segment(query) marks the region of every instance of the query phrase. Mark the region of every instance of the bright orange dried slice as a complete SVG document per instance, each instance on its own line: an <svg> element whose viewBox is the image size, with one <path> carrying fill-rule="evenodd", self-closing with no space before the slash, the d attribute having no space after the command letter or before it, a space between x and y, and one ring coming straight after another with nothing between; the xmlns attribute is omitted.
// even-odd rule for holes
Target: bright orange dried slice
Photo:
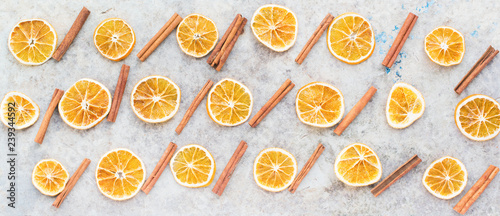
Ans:
<svg viewBox="0 0 500 216"><path fill-rule="evenodd" d="M212 20L205 16L198 14L190 14L183 19L177 28L177 41L182 51L188 55L199 58L204 56L208 54L215 46L217 42L218 38L218 32L217 28L215 24Z"/></svg>
<svg viewBox="0 0 500 216"><path fill-rule="evenodd" d="M46 21L42 19L29 19L27 20L23 20L16 24L9 35L8 43L10 51L19 62L26 65L38 65L42 64L51 58L56 49L57 41L57 34L53 27Z"/></svg>
<svg viewBox="0 0 500 216"><path fill-rule="evenodd" d="M474 94L465 98L459 102L455 110L455 122L461 133L471 140L480 141L484 141L492 139L500 133L500 104L494 99L486 95Z"/></svg>
<svg viewBox="0 0 500 216"><path fill-rule="evenodd" d="M215 160L207 149L199 145L195 144L191 144L183 147L179 149L170 162L170 167L174 178L177 183L183 186L192 188L205 187L210 185L214 178L215 174L216 167Z"/></svg>
<svg viewBox="0 0 500 216"><path fill-rule="evenodd" d="M258 186L265 190L273 192L277 192L282 191L289 187L293 181L297 173L297 163L293 155L285 150L280 148L268 148L263 150L262 150L256 158L254 164L254 179Z"/></svg>
<svg viewBox="0 0 500 216"><path fill-rule="evenodd" d="M144 165L140 158L131 151L127 149L119 148L106 153L99 161L96 171L96 180L98 188L102 194L111 199L119 201L129 199L136 195L140 190L146 178L146 173Z"/></svg>
<svg viewBox="0 0 500 216"><path fill-rule="evenodd" d="M336 159L335 164L335 173L338 178L343 182L348 185L353 186L366 186L375 183L380 180L382 173L382 169L381 164L378 157L374 151L366 145L361 143L354 143L344 148L339 154Z"/></svg>
<svg viewBox="0 0 500 216"><path fill-rule="evenodd" d="M409 126L423 115L425 108L425 103L424 99L422 95L417 89L410 85L402 82L397 82L399 83L394 84L392 88L387 101L386 110L386 117L388 122L390 126L394 128L399 129L405 128Z"/></svg>
<svg viewBox="0 0 500 216"><path fill-rule="evenodd" d="M52 159L45 159L40 161L36 164L32 173L32 183L42 194L50 196L55 196L64 190L65 186L69 179L69 174L62 164L56 160Z"/></svg>
<svg viewBox="0 0 500 216"><path fill-rule="evenodd" d="M460 32L453 28L445 26L443 26L435 29L428 34L425 38L425 50L429 58L434 62L440 65L445 66L450 66L459 64L462 60L465 52L465 43L463 35Z"/></svg>
<svg viewBox="0 0 500 216"><path fill-rule="evenodd" d="M235 80L226 78L215 84L208 94L207 105L207 111L212 120L216 122L217 124L225 126L234 126L239 125L248 120L252 111L253 103L252 95L249 89L241 83Z"/></svg>
<svg viewBox="0 0 500 216"><path fill-rule="evenodd" d="M1 115L1 119L4 124L8 127L12 127L16 129L23 129L28 127L32 125L36 122L39 117L40 110L37 104L24 94L19 92L14 92L14 91L6 94L0 105ZM10 124L13 123L13 125Z"/></svg>
<svg viewBox="0 0 500 216"><path fill-rule="evenodd" d="M468 174L466 169L462 162L455 158L448 156L446 156L435 161L429 166L425 172L422 180L423 184L428 191L435 196L442 199L450 199L458 195L465 189L467 182L467 178Z"/></svg>
<svg viewBox="0 0 500 216"><path fill-rule="evenodd" d="M94 32L94 45L102 55L108 59L115 61L119 61L127 57L131 52L135 44L135 34L131 26L122 19L116 18L110 18L101 22L97 27Z"/></svg>
<svg viewBox="0 0 500 216"><path fill-rule="evenodd" d="M76 129L88 129L98 124L106 117L110 110L112 101L110 92L105 86L94 80L85 78L78 81L69 88L64 94L58 105L59 113L66 124Z"/></svg>
<svg viewBox="0 0 500 216"><path fill-rule="evenodd" d="M298 23L295 14L288 8L278 5L267 4L257 9L252 18L251 27L255 37L263 44L274 51L281 52L285 51L292 47L296 41L298 29Z"/></svg>
<svg viewBox="0 0 500 216"><path fill-rule="evenodd" d="M296 97L296 112L299 120L305 124L317 127L330 127L336 124L342 119L344 112L344 99L341 91L329 84L320 82L314 82L306 85L299 90Z"/></svg>

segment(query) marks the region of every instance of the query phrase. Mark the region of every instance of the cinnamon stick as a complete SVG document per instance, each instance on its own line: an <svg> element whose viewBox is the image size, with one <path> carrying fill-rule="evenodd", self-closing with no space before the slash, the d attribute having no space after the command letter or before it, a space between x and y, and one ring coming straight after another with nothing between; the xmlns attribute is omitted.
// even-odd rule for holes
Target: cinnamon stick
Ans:
<svg viewBox="0 0 500 216"><path fill-rule="evenodd" d="M213 66L216 66L216 70L219 71L220 71L222 67L225 63L227 61L228 57L232 50L236 42L239 37L244 31L244 26L246 25L247 21L246 17L245 19L244 17L242 23L240 26L234 38L230 41L227 49L222 55L219 62Z"/></svg>
<svg viewBox="0 0 500 216"><path fill-rule="evenodd" d="M195 98L186 112L183 118L178 126L175 130L177 134L180 134L197 108L203 99L211 88L213 84L212 80L208 80Z"/></svg>
<svg viewBox="0 0 500 216"><path fill-rule="evenodd" d="M225 52L230 43L226 43L229 42L231 42L235 36L238 30L244 19L239 13L236 18L236 22L233 28L232 29L228 29L229 34L225 41L223 43L219 43L219 44L223 44L220 50L219 51L221 54ZM212 66L213 66L219 62L222 56L223 55L216 55L216 56L211 65Z"/></svg>
<svg viewBox="0 0 500 216"><path fill-rule="evenodd" d="M50 120L54 111L58 104L64 93L64 91L56 88L54 92L50 103L48 107L36 136L34 141L40 144L42 144L43 141L50 122Z"/></svg>
<svg viewBox="0 0 500 216"><path fill-rule="evenodd" d="M70 178L64 190L58 195L56 199L52 205L57 208L59 208L62 203L69 193L72 190L76 183L79 179L90 163L91 161L87 158L85 158L82 162L78 168Z"/></svg>
<svg viewBox="0 0 500 216"><path fill-rule="evenodd" d="M457 212L461 214L465 214L466 212L479 197L482 194L489 184L495 177L498 173L500 169L499 168L492 165L490 165L486 171L481 177L471 188L466 194L456 205L453 209Z"/></svg>
<svg viewBox="0 0 500 216"><path fill-rule="evenodd" d="M87 8L83 7L73 24L61 43L56 50L52 56L55 60L60 61L62 57L68 49L71 44L83 26L87 19L90 13L90 12Z"/></svg>
<svg viewBox="0 0 500 216"><path fill-rule="evenodd" d="M371 86L367 92L365 94L349 112L337 127L334 131L334 133L340 136L342 133L357 116L363 109L373 96L376 92L377 90L375 87Z"/></svg>
<svg viewBox="0 0 500 216"><path fill-rule="evenodd" d="M324 32L329 26L335 17L329 13L328 13L322 21L318 27L307 42L295 60L298 64L302 64L302 63L309 53L314 45L315 45Z"/></svg>
<svg viewBox="0 0 500 216"><path fill-rule="evenodd" d="M303 180L310 170L324 150L326 148L320 143L319 143L312 155L306 163L300 172L289 187L288 189L291 193L295 193L302 180Z"/></svg>
<svg viewBox="0 0 500 216"><path fill-rule="evenodd" d="M146 60L152 53L168 36L178 25L182 20L182 17L176 13L173 14L173 15L167 22L153 37L137 55L137 56L142 62Z"/></svg>
<svg viewBox="0 0 500 216"><path fill-rule="evenodd" d="M126 85L130 68L130 66L123 64L120 73L116 87L112 103L109 114L108 115L107 120L111 122L115 122L119 110L123 95Z"/></svg>
<svg viewBox="0 0 500 216"><path fill-rule="evenodd" d="M166 167L169 163L174 154L177 147L176 143L170 142L160 160L151 174L144 184L141 189L144 193L148 194L151 190L159 178Z"/></svg>
<svg viewBox="0 0 500 216"><path fill-rule="evenodd" d="M231 176L234 171L237 164L240 160L244 154L248 146L246 142L242 140L233 154L231 158L222 173L215 185L212 191L216 194L220 196L221 196L226 187Z"/></svg>
<svg viewBox="0 0 500 216"><path fill-rule="evenodd" d="M496 50L491 46L489 46L487 50L468 72L454 89L457 94L461 94L463 91L470 83L492 60L499 52L500 51Z"/></svg>
<svg viewBox="0 0 500 216"><path fill-rule="evenodd" d="M394 42L383 61L382 64L383 65L389 68L393 65L402 48L418 18L419 17L412 13L409 13Z"/></svg>
<svg viewBox="0 0 500 216"><path fill-rule="evenodd" d="M253 118L249 121L249 125L252 127L256 127L263 119L284 97L284 96L296 85L290 81L292 80L287 79L280 87L267 103L261 108Z"/></svg>
<svg viewBox="0 0 500 216"><path fill-rule="evenodd" d="M411 159L404 164L399 167L381 182L371 190L371 193L376 197L382 193L384 191L390 186L406 174L412 169L418 165L422 160L416 155L414 155Z"/></svg>
<svg viewBox="0 0 500 216"><path fill-rule="evenodd" d="M216 46L207 60L207 63L213 67L219 72L227 59L232 49L240 34L242 34L244 26L246 25L247 19L241 16L241 14L237 14L228 28L222 38Z"/></svg>
<svg viewBox="0 0 500 216"><path fill-rule="evenodd" d="M232 29L237 29L239 28L234 28L235 25L238 20L242 17L241 14L237 14L219 42L211 53L207 60L207 63L212 66L212 64L219 53L228 37L231 32Z"/></svg>

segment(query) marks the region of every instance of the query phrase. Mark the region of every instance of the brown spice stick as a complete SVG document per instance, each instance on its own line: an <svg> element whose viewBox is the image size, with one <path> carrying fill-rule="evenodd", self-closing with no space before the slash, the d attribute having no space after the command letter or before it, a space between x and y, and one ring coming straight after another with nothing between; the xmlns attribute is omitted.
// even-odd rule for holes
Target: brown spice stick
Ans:
<svg viewBox="0 0 500 216"><path fill-rule="evenodd" d="M169 163L174 154L177 147L176 143L170 142L161 158L157 164L155 168L147 180L144 184L141 189L144 193L149 194L149 193L159 178L166 167Z"/></svg>
<svg viewBox="0 0 500 216"><path fill-rule="evenodd" d="M227 42L231 42L237 33L243 21L243 19L240 14L240 17L238 17L237 21L232 29L228 29L230 32L229 36L228 36L226 41L223 45L219 53L214 60L211 65L212 66L214 66L220 63L221 58L223 55L221 54L225 53L225 51L229 45L230 43Z"/></svg>
<svg viewBox="0 0 500 216"><path fill-rule="evenodd" d="M326 148L320 143L319 143L312 155L306 163L300 172L289 187L288 189L291 193L295 193L302 180L303 180L315 163L324 150Z"/></svg>
<svg viewBox="0 0 500 216"><path fill-rule="evenodd" d="M111 122L115 122L120 106L124 92L128 78L129 70L130 70L130 66L123 64L120 73L117 84L115 90L110 111L108 115L107 120Z"/></svg>
<svg viewBox="0 0 500 216"><path fill-rule="evenodd" d="M60 61L62 57L68 49L71 44L83 26L87 19L90 13L90 12L87 8L83 7L73 24L68 32L65 36L63 40L54 53L52 57L53 58L58 61Z"/></svg>
<svg viewBox="0 0 500 216"><path fill-rule="evenodd" d="M371 190L372 194L376 197L379 195L399 179L406 174L412 169L418 165L422 160L416 155L414 155L411 159L404 164L399 167L381 182Z"/></svg>
<svg viewBox="0 0 500 216"><path fill-rule="evenodd" d="M302 64L302 63L305 59L311 50L312 48L317 42L324 32L328 27L335 17L329 13L328 13L322 21L318 27L307 42L295 60L298 64Z"/></svg>
<svg viewBox="0 0 500 216"><path fill-rule="evenodd" d="M237 164L240 160L244 154L248 146L246 142L245 141L241 141L222 173L215 185L212 191L218 195L221 196L226 187L231 176L234 171Z"/></svg>
<svg viewBox="0 0 500 216"><path fill-rule="evenodd" d="M457 94L461 94L463 91L470 83L488 64L497 55L499 51L494 49L492 46L489 46L487 50L468 72L454 89Z"/></svg>
<svg viewBox="0 0 500 216"><path fill-rule="evenodd" d="M344 118L334 131L334 133L340 136L342 133L357 116L363 109L373 96L376 92L377 90L375 87L371 86L367 92L365 94L349 112Z"/></svg>
<svg viewBox="0 0 500 216"><path fill-rule="evenodd" d="M393 65L402 48L418 18L419 17L412 13L409 13L394 42L383 61L382 65L383 65L389 68Z"/></svg>
<svg viewBox="0 0 500 216"><path fill-rule="evenodd" d="M137 56L141 61L145 61L152 53L168 36L177 26L182 20L182 17L180 16L176 13L175 13L160 30L159 32L154 35L154 36L137 55Z"/></svg>
<svg viewBox="0 0 500 216"><path fill-rule="evenodd" d="M203 99L211 88L213 84L212 80L208 80L195 98L186 112L183 118L178 126L175 130L177 134L180 134L188 122Z"/></svg>
<svg viewBox="0 0 500 216"><path fill-rule="evenodd" d="M236 23L241 16L241 14L237 14L228 28L220 41L216 46L210 55L207 60L207 63L211 66L214 61L214 60L219 53L222 47L225 43L226 42L228 37L231 32L230 30L233 29Z"/></svg>
<svg viewBox="0 0 500 216"><path fill-rule="evenodd" d="M254 127L254 125L259 118L272 104L285 90L291 83L291 79L287 79L280 87L275 93L265 104L254 116L249 122L249 125L253 127Z"/></svg>
<svg viewBox="0 0 500 216"><path fill-rule="evenodd" d="M295 84L293 83L291 83L285 90L271 105L257 120L253 125L252 127L256 127L270 112L289 92L294 88Z"/></svg>
<svg viewBox="0 0 500 216"><path fill-rule="evenodd" d="M40 144L42 144L45 135L53 113L64 93L64 91L56 88L54 92L50 103L45 114L38 132L36 136L34 141Z"/></svg>
<svg viewBox="0 0 500 216"><path fill-rule="evenodd" d="M90 163L91 161L87 158L85 158L82 162L78 168L70 178L64 190L58 195L56 199L52 205L57 208L59 208L62 203L69 193L72 190L76 183L79 179Z"/></svg>
<svg viewBox="0 0 500 216"><path fill-rule="evenodd" d="M466 194L456 205L453 209L459 213L461 214L465 214L466 212L471 206L479 197L484 191L500 170L499 168L492 165L490 165L486 171L481 177L471 188Z"/></svg>
<svg viewBox="0 0 500 216"><path fill-rule="evenodd" d="M216 69L218 71L220 71L222 67L225 63L237 40L244 30L244 26L246 25L247 19L245 18L244 17L242 23L240 26L236 34L232 40L229 43L228 47L224 53L223 52L220 60L218 64L217 62Z"/></svg>

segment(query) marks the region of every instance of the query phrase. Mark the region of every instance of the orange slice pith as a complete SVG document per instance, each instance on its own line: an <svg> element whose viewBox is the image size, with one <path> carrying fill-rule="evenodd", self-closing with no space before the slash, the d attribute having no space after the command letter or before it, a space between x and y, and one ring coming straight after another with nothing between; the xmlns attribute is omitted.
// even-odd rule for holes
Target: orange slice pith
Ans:
<svg viewBox="0 0 500 216"><path fill-rule="evenodd" d="M217 42L218 38L218 31L216 26L214 22L209 18L199 14L190 14L183 19L177 28L177 40L180 47L182 51L188 55L199 58L204 56L208 54L215 46Z"/></svg>
<svg viewBox="0 0 500 216"><path fill-rule="evenodd" d="M450 199L460 194L464 190L467 183L467 172L464 165L457 159L452 157L446 156L435 161L428 167L424 174L422 181L425 187L430 193L439 198L444 199Z"/></svg>
<svg viewBox="0 0 500 216"><path fill-rule="evenodd" d="M69 174L61 163L53 159L45 159L38 162L35 166L32 175L32 183L42 194L50 196L54 196L58 194L63 191L69 179Z"/></svg>
<svg viewBox="0 0 500 216"><path fill-rule="evenodd" d="M178 110L180 103L181 93L180 89L173 81L166 77L156 75L154 76L149 76L144 78L137 83L134 88L131 95L131 105L134 112L140 119L146 122L153 123L165 122L174 116Z"/></svg>
<svg viewBox="0 0 500 216"><path fill-rule="evenodd" d="M262 150L256 158L254 164L254 179L259 187L263 188L265 190L273 192L278 192L284 190L290 186L294 179L297 173L297 163L293 155L285 150L280 148L269 148Z"/></svg>
<svg viewBox="0 0 500 216"><path fill-rule="evenodd" d="M208 94L207 103L207 111L212 120L221 125L226 126L234 126L242 124L249 118L252 111L253 103L252 95L249 89L244 85L238 81L226 78L215 84Z"/></svg>
<svg viewBox="0 0 500 216"><path fill-rule="evenodd" d="M410 85L402 82L397 82L399 83L394 84L389 95L388 100L386 106L386 118L390 126L394 128L399 129L405 128L409 126L423 115L425 108L425 103L424 99L422 95L417 89Z"/></svg>
<svg viewBox="0 0 500 216"><path fill-rule="evenodd" d="M382 169L381 164L378 157L374 151L364 144L358 143L354 143L344 148L339 154L335 162L335 172L337 177L343 182L351 186L364 186L372 184L377 182L381 177L382 173Z"/></svg>
<svg viewBox="0 0 500 216"><path fill-rule="evenodd" d="M70 126L76 129L88 129L96 125L102 121L110 111L111 105L111 95L108 89L104 85L94 80L85 78L78 81L67 90L60 101L58 107L61 118Z"/></svg>
<svg viewBox="0 0 500 216"><path fill-rule="evenodd" d="M173 156L170 162L170 167L175 180L179 184L186 187L196 188L201 187L205 187L210 185L214 178L216 166L215 162L212 156L209 151L205 148L199 145L195 144L191 144L183 147Z"/></svg>
<svg viewBox="0 0 500 216"><path fill-rule="evenodd" d="M475 94L467 97L460 101L455 110L455 122L461 133L470 139L477 141L484 141L492 139L500 133L500 105L497 101L490 97L485 95Z"/></svg>
<svg viewBox="0 0 500 216"><path fill-rule="evenodd" d="M450 66L459 64L462 60L465 52L465 43L463 35L460 32L453 28L445 26L443 26L435 29L428 34L425 38L425 50L429 58L434 62L440 65L445 66Z"/></svg>
<svg viewBox="0 0 500 216"><path fill-rule="evenodd" d="M57 34L52 26L46 21L42 19L21 20L12 30L9 36L9 49L16 59L23 64L30 65L38 65L42 64L51 58L52 54L55 52L57 41Z"/></svg>
<svg viewBox="0 0 500 216"><path fill-rule="evenodd" d="M285 7L277 5L264 5L257 9L252 18L251 27L256 38L264 45L275 51L282 52L287 50L293 46L296 40L298 29L297 19L294 13L289 9Z"/></svg>
<svg viewBox="0 0 500 216"><path fill-rule="evenodd" d="M33 101L27 96L22 93L18 92L8 92L5 96L1 103L1 107L0 109L2 114L1 119L6 126L11 127L9 124L12 122L14 123L13 127L16 129L23 129L28 127L34 124L37 120L39 116L40 110L37 104ZM9 111L9 107L14 108L14 111ZM13 119L13 121L10 120Z"/></svg>
<svg viewBox="0 0 500 216"><path fill-rule="evenodd" d="M94 45L103 56L109 59L114 61L118 61L123 59L127 57L131 52L135 44L135 34L131 26L123 20L118 18L110 18L101 22L95 30L94 33Z"/></svg>
<svg viewBox="0 0 500 216"><path fill-rule="evenodd" d="M306 85L299 90L296 97L296 112L299 120L305 124L317 127L331 127L340 121L344 113L344 99L341 91L329 84L320 82L314 82Z"/></svg>
<svg viewBox="0 0 500 216"><path fill-rule="evenodd" d="M342 61L349 64L357 64L363 62L371 56L375 47L375 41L374 32L369 21L357 13L344 13L333 20L328 29L327 34L327 44L330 52L333 56Z"/></svg>
<svg viewBox="0 0 500 216"><path fill-rule="evenodd" d="M96 179L97 185L101 193L107 197L114 200L124 200L129 199L136 195L139 191L146 178L146 173L144 165L140 158L128 149L116 149L104 154L98 163L96 171Z"/></svg>

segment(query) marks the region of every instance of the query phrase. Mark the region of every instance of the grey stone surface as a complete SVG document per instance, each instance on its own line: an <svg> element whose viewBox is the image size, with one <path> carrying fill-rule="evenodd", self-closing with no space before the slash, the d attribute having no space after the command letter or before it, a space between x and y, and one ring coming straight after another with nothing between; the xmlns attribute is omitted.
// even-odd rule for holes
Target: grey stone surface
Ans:
<svg viewBox="0 0 500 216"><path fill-rule="evenodd" d="M34 126L16 133L17 142L16 209L7 207L7 127L0 129L0 215L191 215L198 214L223 215L458 215L451 209L466 192L451 200L441 200L428 193L421 182L423 172L432 161L446 155L458 158L465 164L469 174L467 191L491 164L500 166L499 138L484 142L472 142L461 134L455 125L453 116L456 104L467 95L481 93L500 100L499 57L482 72L459 97L452 89L489 45L500 48L499 0L480 1L400 1L392 0L375 3L371 1L288 1L278 0L273 2L287 6L296 13L300 25L296 45L284 53L273 52L258 42L247 25L222 71L218 73L206 63L206 58L196 59L182 53L173 34L143 63L135 56L175 11L183 17L191 13L201 13L213 19L222 36L237 12L250 20L254 11L267 1L116 1L54 1L4 0L0 5L0 37L3 44L0 48L0 95L15 90L29 95L41 107L41 116ZM192 143L202 144L212 153L217 163L216 178L209 187L196 189L185 188L177 184L167 168L149 195L142 193L127 201L119 202L108 199L98 191L95 180L96 163L105 152L118 147L129 148L141 158L150 174L170 140L181 146ZM122 63L131 66L129 79L116 123L104 121L92 129L81 131L73 129L64 123L56 110L42 146L33 141L55 88L67 89L80 78L96 78L113 92ZM219 126L208 118L204 100L180 136L174 130L197 93L208 79L216 81L226 77L237 79L250 87L254 100L254 115L288 77L297 85L257 128L251 128L246 124L231 128ZM337 60L329 53L323 35L301 66L293 61L327 12L337 15L350 11L359 13L370 20L376 35L376 48L370 59L358 65L348 65ZM92 13L61 62L51 60L41 66L31 67L20 65L8 51L7 40L11 28L21 19L42 18L50 22L58 33L60 43L83 5ZM315 128L302 124L295 115L295 94L301 86L314 81L323 81L333 84L343 92L348 112L372 84L379 89L372 100L341 136L333 135L333 128L325 129ZM379 156L383 167L383 178L416 153L423 159L421 164L376 198L370 192L371 186L357 188L346 186L337 179L333 170L334 159L342 148L354 142L362 142L373 148ZM272 193L260 189L253 180L252 164L259 151L268 147L281 147L291 152L302 168L319 141L327 148L294 195L288 192ZM160 124L146 124L135 116L130 107L130 93L135 83L146 76L156 74L167 76L180 86L182 93L180 110L170 121ZM86 156L92 163L59 209L52 207L53 198L42 195L31 183L31 172L37 161L47 158L58 159L72 174ZM102 57L93 45L92 34L99 21L112 17L123 18L134 28L137 40L136 45L130 56L121 62L113 62ZM426 108L422 118L404 130L392 129L385 120L386 100L391 87L396 81L408 82L421 91L425 98ZM452 26L463 33L466 43L466 51L462 64L451 67L442 67L430 61L424 52L423 41L426 34L440 25ZM396 63L390 70L380 65L409 11L417 14L419 18ZM247 141L249 148L236 169L223 195L219 197L210 191L241 139ZM500 215L500 180L498 176L469 211L468 215Z"/></svg>

